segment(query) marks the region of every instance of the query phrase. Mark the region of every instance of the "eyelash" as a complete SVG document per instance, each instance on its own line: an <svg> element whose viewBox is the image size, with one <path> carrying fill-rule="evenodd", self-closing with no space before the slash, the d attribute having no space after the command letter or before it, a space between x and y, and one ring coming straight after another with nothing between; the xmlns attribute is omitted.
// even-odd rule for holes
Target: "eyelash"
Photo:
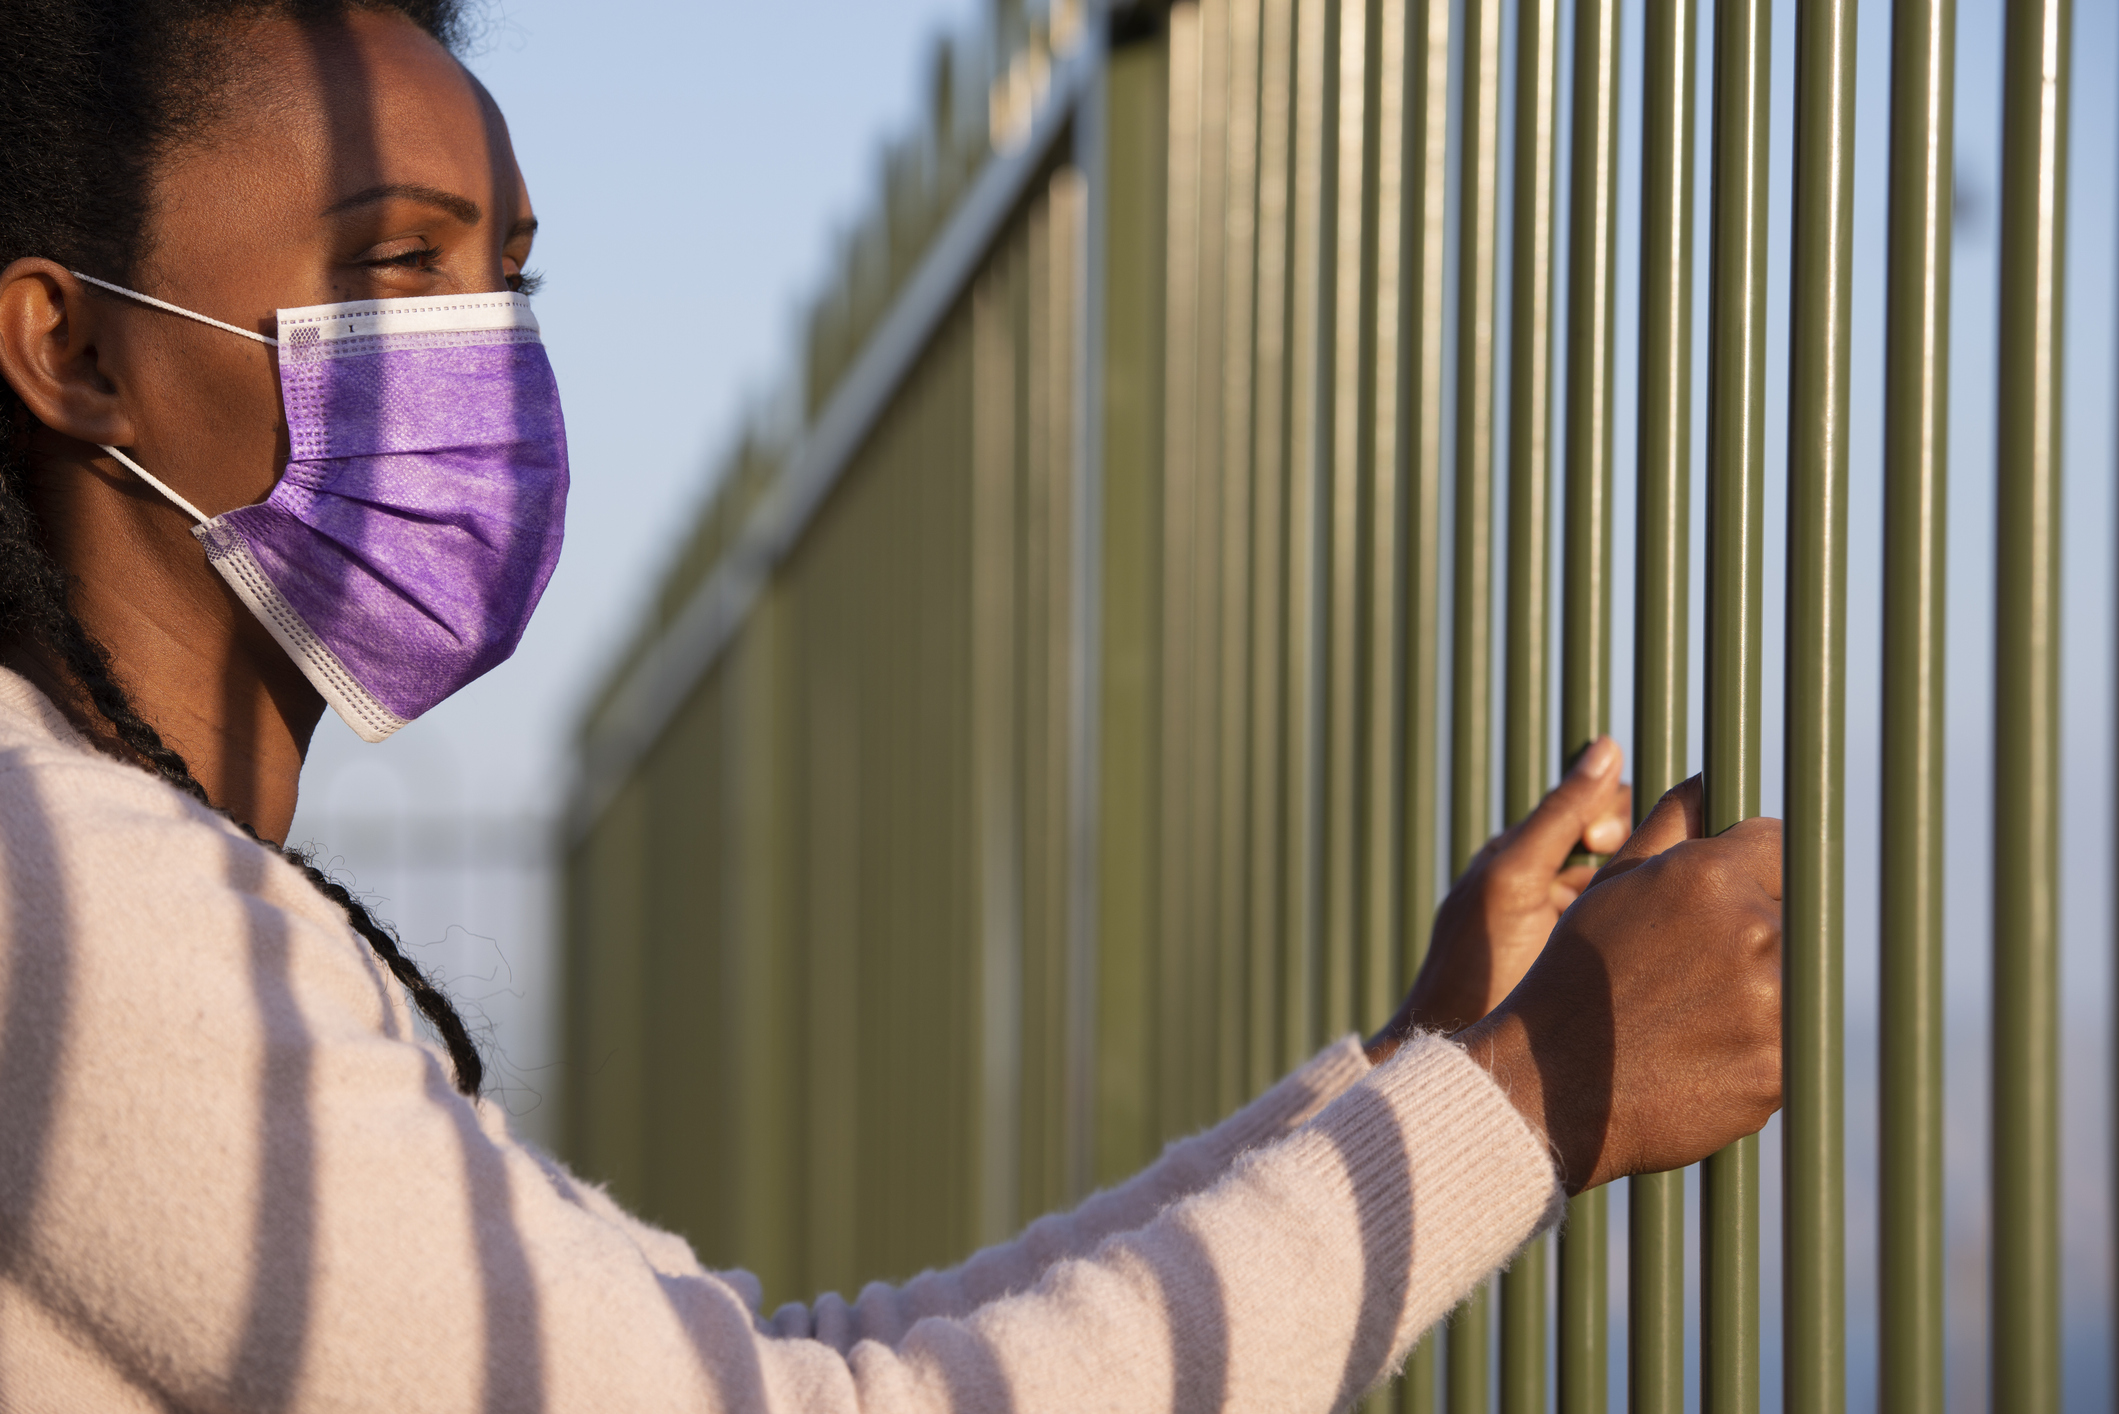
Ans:
<svg viewBox="0 0 2119 1414"><path fill-rule="evenodd" d="M422 269L442 253L437 247L426 246L373 262L377 266L391 266L412 269Z"/></svg>
<svg viewBox="0 0 2119 1414"><path fill-rule="evenodd" d="M421 269L442 253L438 247L426 246L373 262L380 266L391 266L410 269ZM511 290L526 296L534 296L543 286L546 277L541 272L526 270L511 278Z"/></svg>

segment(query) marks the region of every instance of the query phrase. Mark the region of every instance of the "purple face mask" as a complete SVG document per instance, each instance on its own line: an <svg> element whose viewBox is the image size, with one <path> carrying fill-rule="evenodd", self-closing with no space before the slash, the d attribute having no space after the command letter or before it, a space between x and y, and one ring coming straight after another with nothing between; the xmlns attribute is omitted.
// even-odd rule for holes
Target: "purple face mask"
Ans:
<svg viewBox="0 0 2119 1414"><path fill-rule="evenodd" d="M562 540L569 463L556 384L526 297L511 293L377 300L279 310L277 342L83 275L122 294L277 346L290 451L286 471L265 501L208 519L117 448L105 448L195 518L210 562L347 723L368 741L379 741L512 655L555 567Z"/></svg>

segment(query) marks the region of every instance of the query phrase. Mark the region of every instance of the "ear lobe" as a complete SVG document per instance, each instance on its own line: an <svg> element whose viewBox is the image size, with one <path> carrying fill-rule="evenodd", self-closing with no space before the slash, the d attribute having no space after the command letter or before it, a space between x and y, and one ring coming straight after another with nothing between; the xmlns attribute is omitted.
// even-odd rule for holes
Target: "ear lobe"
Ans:
<svg viewBox="0 0 2119 1414"><path fill-rule="evenodd" d="M34 418L55 432L87 444L129 445L135 440L128 412L101 355L101 337L109 329L103 307L88 287L55 261L27 256L0 270L0 372Z"/></svg>

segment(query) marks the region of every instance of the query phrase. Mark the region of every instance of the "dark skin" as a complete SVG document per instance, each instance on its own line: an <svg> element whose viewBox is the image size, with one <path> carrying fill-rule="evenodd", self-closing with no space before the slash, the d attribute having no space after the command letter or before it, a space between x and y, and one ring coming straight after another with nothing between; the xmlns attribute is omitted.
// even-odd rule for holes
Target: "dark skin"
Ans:
<svg viewBox="0 0 2119 1414"><path fill-rule="evenodd" d="M0 270L0 369L41 425L31 428L32 497L58 563L77 583L75 607L145 716L186 759L214 801L270 839L284 839L295 810L300 766L325 702L207 563L186 516L97 447L118 445L209 516L265 499L285 468L287 443L273 349L97 289L49 259L24 258ZM494 291L518 287L537 224L502 118L483 88L437 42L402 17L356 12L337 24L301 26L280 19L253 23L230 45L230 82L203 131L160 163L150 189L148 249L132 287L239 327L272 335L278 308L367 299ZM53 697L88 736L117 751L108 731L59 667L34 645L13 644L3 659Z"/></svg>
<svg viewBox="0 0 2119 1414"><path fill-rule="evenodd" d="M1571 1189L1692 1161L1757 1128L1778 1104L1778 832L1768 821L1700 841L1696 794L1673 793L1633 838L1616 745L1601 740L1534 815L1486 846L1441 910L1429 959L1398 1017L1369 1048L1380 1062L1417 1028L1456 1033L1549 1142ZM0 370L30 409L34 506L59 564L76 581L75 607L145 716L185 757L213 800L269 838L284 838L294 813L301 762L324 701L207 564L185 515L97 447L119 445L209 516L264 499L286 466L286 434L272 349L86 285L53 260L28 258L0 270ZM204 129L160 162L151 187L147 250L132 278L141 291L240 327L271 334L277 308L362 299L482 292L519 287L536 225L504 123L487 94L436 42L401 17L358 13L328 25L259 20L231 38L229 82ZM11 644L0 659L45 690L88 736L123 754L62 669L34 645ZM1600 872L1566 862L1575 849L1619 854Z"/></svg>
<svg viewBox="0 0 2119 1414"><path fill-rule="evenodd" d="M1371 1061L1384 1061L1417 1030L1449 1032L1494 1076L1525 1119L1546 1138L1566 1189L1573 1194L1626 1175L1680 1169L1763 1127L1781 1103L1780 1015L1781 837L1779 821L1761 817L1707 839L1699 779L1673 788L1600 870L1564 863L1572 848L1609 848L1618 764L1615 746L1600 758L1593 751L1529 818L1488 845L1439 910L1429 960L1400 1011L1367 1047Z"/></svg>

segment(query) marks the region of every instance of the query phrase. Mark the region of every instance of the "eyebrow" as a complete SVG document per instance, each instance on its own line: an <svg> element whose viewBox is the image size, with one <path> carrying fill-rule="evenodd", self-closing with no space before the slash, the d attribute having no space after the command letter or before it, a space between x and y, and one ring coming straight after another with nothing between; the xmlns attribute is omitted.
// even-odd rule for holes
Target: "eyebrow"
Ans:
<svg viewBox="0 0 2119 1414"><path fill-rule="evenodd" d="M459 195L421 184L393 183L374 186L345 197L326 208L322 214L327 217L360 207L391 199L405 199L420 202L443 210L469 226L477 224L482 216L482 210L476 202Z"/></svg>

